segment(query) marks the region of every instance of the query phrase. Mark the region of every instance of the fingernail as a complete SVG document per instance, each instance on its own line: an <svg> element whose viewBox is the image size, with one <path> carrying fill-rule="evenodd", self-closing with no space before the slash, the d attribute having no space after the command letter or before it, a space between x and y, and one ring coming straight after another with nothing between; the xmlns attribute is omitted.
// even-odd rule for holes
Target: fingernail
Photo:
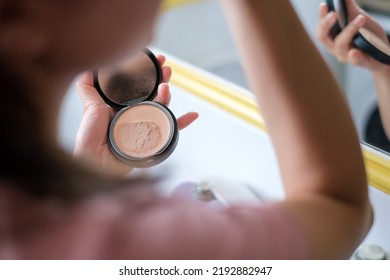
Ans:
<svg viewBox="0 0 390 280"><path fill-rule="evenodd" d="M360 15L356 17L353 22L355 25L360 26L363 24L364 24L365 18L363 15Z"/></svg>
<svg viewBox="0 0 390 280"><path fill-rule="evenodd" d="M322 3L320 3L319 7L321 14L325 13L325 10L326 4Z"/></svg>
<svg viewBox="0 0 390 280"><path fill-rule="evenodd" d="M169 85L170 84L166 83L162 82L164 83L160 83L159 88L161 87L161 88L165 87L169 89Z"/></svg>

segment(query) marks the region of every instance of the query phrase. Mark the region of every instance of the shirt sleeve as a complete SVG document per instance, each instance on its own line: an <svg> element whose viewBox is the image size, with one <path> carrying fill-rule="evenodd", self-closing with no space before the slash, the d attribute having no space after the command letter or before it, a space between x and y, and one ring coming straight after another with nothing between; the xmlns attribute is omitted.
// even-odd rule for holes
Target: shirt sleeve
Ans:
<svg viewBox="0 0 390 280"><path fill-rule="evenodd" d="M186 201L162 199L157 202L150 203L128 213L124 212L113 230L109 244L110 258L119 259L273 259L309 259L310 255L307 235L298 218L286 207L281 203L273 203L261 205L237 205L229 207L206 207L202 204L190 200Z"/></svg>

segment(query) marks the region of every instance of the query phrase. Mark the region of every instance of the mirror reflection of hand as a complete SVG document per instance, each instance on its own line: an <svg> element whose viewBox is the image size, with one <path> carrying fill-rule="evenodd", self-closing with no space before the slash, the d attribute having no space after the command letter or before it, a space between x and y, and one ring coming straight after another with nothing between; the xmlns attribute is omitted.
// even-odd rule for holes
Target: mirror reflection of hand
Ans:
<svg viewBox="0 0 390 280"><path fill-rule="evenodd" d="M351 43L361 27L366 27L380 37L384 42L388 44L387 36L384 30L378 23L356 4L354 0L346 0L348 12L349 24L334 39L329 36L331 28L337 23L337 16L335 12L329 12L327 5L323 3L320 6L320 18L316 34L320 42L324 44L328 51L337 58L340 63L349 63L358 66L364 67L375 73L389 69L390 67L377 61L362 51L358 49L351 47Z"/></svg>
<svg viewBox="0 0 390 280"><path fill-rule="evenodd" d="M83 105L83 117L77 134L74 155L89 162L97 164L97 167L107 171L109 175L118 176L124 176L133 169L119 160L114 156L109 148L107 138L109 125L115 114L114 110L107 106L96 90L93 85L93 74L89 72L84 74L79 80L77 84L77 90ZM157 58L162 68L163 80L158 89L158 93L154 101L161 103L169 107L171 96L168 83L172 74L171 68L164 65L166 58L160 55ZM195 121L198 117L198 113L190 112L177 119L178 125L180 130L185 128Z"/></svg>

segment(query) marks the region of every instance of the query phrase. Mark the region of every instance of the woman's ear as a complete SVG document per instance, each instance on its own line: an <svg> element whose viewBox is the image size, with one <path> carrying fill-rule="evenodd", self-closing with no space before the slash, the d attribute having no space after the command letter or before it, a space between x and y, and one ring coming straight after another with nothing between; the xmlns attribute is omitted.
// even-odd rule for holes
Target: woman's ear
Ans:
<svg viewBox="0 0 390 280"><path fill-rule="evenodd" d="M0 51L8 56L25 61L32 61L38 58L44 52L47 47L48 41L48 30L44 26L44 25L32 20L32 16L28 14L28 10L23 9L16 4L24 1L6 0L0 0Z"/></svg>

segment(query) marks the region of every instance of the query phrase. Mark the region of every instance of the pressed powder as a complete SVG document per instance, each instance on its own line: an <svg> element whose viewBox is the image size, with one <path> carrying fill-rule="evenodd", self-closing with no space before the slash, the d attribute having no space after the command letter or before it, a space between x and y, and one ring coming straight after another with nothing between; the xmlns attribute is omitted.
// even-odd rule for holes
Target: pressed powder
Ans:
<svg viewBox="0 0 390 280"><path fill-rule="evenodd" d="M146 158L157 154L167 146L172 137L172 124L167 114L157 106L149 103L143 103L141 104L127 108L121 112L118 116L112 130L113 134L113 142L126 156L134 158Z"/></svg>

